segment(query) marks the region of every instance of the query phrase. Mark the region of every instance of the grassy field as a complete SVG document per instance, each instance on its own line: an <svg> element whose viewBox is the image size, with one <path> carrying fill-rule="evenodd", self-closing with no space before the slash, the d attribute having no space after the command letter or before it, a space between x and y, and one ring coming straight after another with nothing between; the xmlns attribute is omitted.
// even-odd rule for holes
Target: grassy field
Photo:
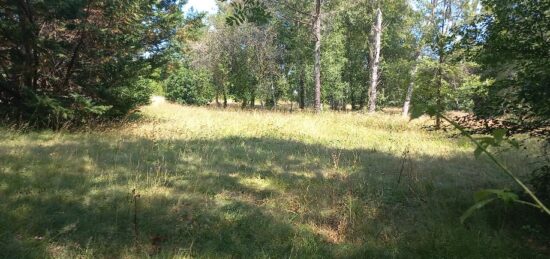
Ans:
<svg viewBox="0 0 550 259"><path fill-rule="evenodd" d="M144 108L140 119L115 128L68 133L44 131L23 133L5 128L0 130L0 258L133 258L137 257L272 258L545 258L545 245L532 239L521 221L514 213L504 213L504 207L492 206L471 218L465 226L459 223L459 216L473 203L472 193L482 188L513 187L487 159L474 159L472 146L465 140L448 133L427 132L421 128L426 122L421 120L410 123L396 115L381 114L372 116L356 113L325 113L321 115L259 111L228 111L161 104ZM534 167L532 151L504 151L499 154L511 169L524 176ZM530 209L516 206L521 212Z"/></svg>

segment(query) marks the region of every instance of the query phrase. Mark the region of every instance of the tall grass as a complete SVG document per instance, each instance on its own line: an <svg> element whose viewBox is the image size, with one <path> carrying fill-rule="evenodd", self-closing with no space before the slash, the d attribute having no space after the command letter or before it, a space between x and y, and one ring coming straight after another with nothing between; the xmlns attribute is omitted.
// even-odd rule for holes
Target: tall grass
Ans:
<svg viewBox="0 0 550 259"><path fill-rule="evenodd" d="M533 224L506 213L498 206L474 216L467 226L460 224L459 217L471 203L471 193L481 188L510 184L492 164L473 156L473 148L467 141L450 133L429 132L421 129L428 121L422 120L410 123L396 115L328 112L321 114L229 110L187 107L171 104L160 104L143 108L143 118L118 127L78 132L22 132L12 129L0 129L0 257L21 258L101 258L178 257L307 258L311 257L404 258L418 257L455 258L544 257L547 252L541 244L526 237L532 232L519 232L508 226L515 224ZM523 177L535 167L532 150L522 153L500 152L506 163Z"/></svg>

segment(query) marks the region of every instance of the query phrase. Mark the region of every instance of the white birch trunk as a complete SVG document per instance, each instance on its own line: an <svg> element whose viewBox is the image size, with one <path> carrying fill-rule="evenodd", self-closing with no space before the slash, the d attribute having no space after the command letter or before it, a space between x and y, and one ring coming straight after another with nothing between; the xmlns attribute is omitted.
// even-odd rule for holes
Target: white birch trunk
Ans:
<svg viewBox="0 0 550 259"><path fill-rule="evenodd" d="M372 61L371 82L369 98L369 113L374 113L376 110L377 94L377 90L379 75L380 54L381 50L382 21L382 12L379 7L376 12L377 12L376 24L374 28L374 47L375 45L373 59Z"/></svg>
<svg viewBox="0 0 550 259"><path fill-rule="evenodd" d="M416 56L415 62L412 69L410 74L411 80L408 86L407 92L402 112L403 117L408 117L409 115L410 106L413 94L415 78L418 70L418 63L420 59L420 56L418 52Z"/></svg>
<svg viewBox="0 0 550 259"><path fill-rule="evenodd" d="M321 110L321 35L321 0L316 0L315 12L314 29L315 44L314 53L315 59L314 70L315 92L315 101L314 106L315 112L319 113Z"/></svg>

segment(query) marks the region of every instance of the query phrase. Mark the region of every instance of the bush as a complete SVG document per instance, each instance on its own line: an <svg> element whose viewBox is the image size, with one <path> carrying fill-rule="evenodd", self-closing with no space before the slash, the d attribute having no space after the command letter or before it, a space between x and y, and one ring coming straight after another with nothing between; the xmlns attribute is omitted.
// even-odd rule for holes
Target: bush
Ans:
<svg viewBox="0 0 550 259"><path fill-rule="evenodd" d="M137 107L148 104L152 95L154 91L151 85L147 79L139 79L124 86L111 88L106 93L106 98L113 107L108 111L107 115L112 116L122 116L129 113Z"/></svg>
<svg viewBox="0 0 550 259"><path fill-rule="evenodd" d="M196 70L185 68L181 68L168 78L166 84L166 96L168 100L182 104L195 105L204 105L209 103L213 97L213 87L210 74L208 72L201 70Z"/></svg>
<svg viewBox="0 0 550 259"><path fill-rule="evenodd" d="M150 79L142 79L137 83L145 85L146 87L147 88L151 90L152 95L160 96L164 96L165 94L164 88L162 83L156 80Z"/></svg>

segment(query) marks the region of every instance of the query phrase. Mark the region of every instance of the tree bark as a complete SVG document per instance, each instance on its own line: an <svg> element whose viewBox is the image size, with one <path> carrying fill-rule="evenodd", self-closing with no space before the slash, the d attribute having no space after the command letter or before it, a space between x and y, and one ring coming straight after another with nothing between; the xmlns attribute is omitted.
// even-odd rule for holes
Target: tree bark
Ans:
<svg viewBox="0 0 550 259"><path fill-rule="evenodd" d="M224 85L223 94L223 108L227 108L228 104L227 91L226 87Z"/></svg>
<svg viewBox="0 0 550 259"><path fill-rule="evenodd" d="M272 101L272 107L270 107L274 109L278 107L277 106L278 99L277 101L277 96L274 84L274 80L272 77L271 82L271 91L272 97L271 95Z"/></svg>
<svg viewBox="0 0 550 259"><path fill-rule="evenodd" d="M371 68L372 68L371 75L371 84L369 98L369 113L374 113L376 110L377 93L379 64L380 62L381 43L382 25L382 12L379 7L376 12L377 13L376 24L374 28L374 43L375 47L374 52L374 59Z"/></svg>
<svg viewBox="0 0 550 259"><path fill-rule="evenodd" d="M71 76L73 72L74 67L78 58L78 53L80 50L84 42L86 25L88 22L92 1L88 1L86 9L86 14L84 19L81 24L81 28L79 32L80 36L73 50L71 58L68 64L64 78L60 86L59 85L60 88L64 87L68 87L68 84Z"/></svg>
<svg viewBox="0 0 550 259"><path fill-rule="evenodd" d="M354 91L354 87L352 86L350 90L350 97L351 109L354 110L356 109L356 104Z"/></svg>
<svg viewBox="0 0 550 259"><path fill-rule="evenodd" d="M418 51L416 54L415 62L412 69L410 74L411 80L408 86L407 92L402 112L403 117L408 117L409 115L410 106L413 94L414 88L414 83L415 79L418 69L418 63L420 58L420 54Z"/></svg>
<svg viewBox="0 0 550 259"><path fill-rule="evenodd" d="M315 92L315 99L314 108L317 113L321 112L321 36L322 38L321 31L321 0L316 0L315 12L314 21L314 30L315 44L314 53L315 59L314 70Z"/></svg>
<svg viewBox="0 0 550 259"><path fill-rule="evenodd" d="M22 75L23 81L23 85L21 86L30 88L35 89L36 75L38 58L35 49L36 45L35 41L36 33L33 29L34 25L34 20L31 7L30 7L28 2L22 0L18 1L19 9L19 13L18 11L21 32L26 36L22 38L23 42L22 43L22 53L24 57Z"/></svg>
<svg viewBox="0 0 550 259"><path fill-rule="evenodd" d="M256 86L254 85L252 86L251 86L250 90L250 94L249 107L253 109L255 108L256 98Z"/></svg>
<svg viewBox="0 0 550 259"><path fill-rule="evenodd" d="M442 105L442 92L443 78L442 67L444 62L443 51L440 51L439 57L439 61L437 73L438 78L436 97L436 107L437 111L436 118L436 122L435 126L436 130L442 129L441 128L441 118L440 113L443 112Z"/></svg>
<svg viewBox="0 0 550 259"><path fill-rule="evenodd" d="M302 69L300 77L300 81L299 98L299 106L301 110L305 109L305 71L302 67Z"/></svg>
<svg viewBox="0 0 550 259"><path fill-rule="evenodd" d="M442 23L438 37L438 53L439 57L437 73L438 78L436 94L436 108L437 112L436 117L436 124L435 126L436 130L441 129L441 114L444 110L443 103L442 89L443 85L443 66L445 62L445 43L444 39L448 32L449 28L447 27L448 23L447 23L452 13L452 1L443 1L444 12L443 16Z"/></svg>
<svg viewBox="0 0 550 259"><path fill-rule="evenodd" d="M410 105L412 98L414 86L414 76L416 73L416 68L417 70L416 66L411 73L411 82L409 83L406 96L402 111L402 116L404 117L408 117L409 115Z"/></svg>

